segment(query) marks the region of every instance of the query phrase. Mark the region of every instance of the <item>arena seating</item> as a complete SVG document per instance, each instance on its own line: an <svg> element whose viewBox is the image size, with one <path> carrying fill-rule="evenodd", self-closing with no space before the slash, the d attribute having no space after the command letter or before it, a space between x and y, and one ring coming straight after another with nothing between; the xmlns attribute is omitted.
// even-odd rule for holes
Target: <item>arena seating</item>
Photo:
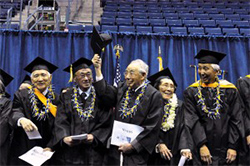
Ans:
<svg viewBox="0 0 250 166"><path fill-rule="evenodd" d="M5 28L14 29L19 29L19 25L17 24L11 24L8 28L7 25L4 23L6 22L8 10L12 8L12 17L14 17L20 10L21 4L21 0L1 0L0 3L0 29L7 29ZM24 9L25 5L29 4L28 3L28 0L23 0L22 10Z"/></svg>
<svg viewBox="0 0 250 166"><path fill-rule="evenodd" d="M249 36L250 32L250 11L249 7L250 3L248 0L199 0L129 0L101 0L104 11L101 17L100 28L104 27L103 31L107 30L121 32L143 32L147 33L149 32L158 33L188 35L228 35Z"/></svg>

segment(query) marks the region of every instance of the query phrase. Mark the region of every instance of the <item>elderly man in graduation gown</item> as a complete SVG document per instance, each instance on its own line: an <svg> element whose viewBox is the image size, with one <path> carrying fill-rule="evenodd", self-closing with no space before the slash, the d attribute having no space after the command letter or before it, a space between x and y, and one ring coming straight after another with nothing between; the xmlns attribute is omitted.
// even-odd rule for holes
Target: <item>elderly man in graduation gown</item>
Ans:
<svg viewBox="0 0 250 166"><path fill-rule="evenodd" d="M11 130L10 126L8 122L9 121L8 118L11 111L12 105L12 103L10 99L9 100L9 95L6 93L5 88L13 79L14 78L4 71L5 70L0 69L0 164L1 166L6 165L7 165L7 159L9 150L10 142L10 138Z"/></svg>
<svg viewBox="0 0 250 166"><path fill-rule="evenodd" d="M238 79L236 86L237 87L241 97L244 103L244 108L245 110L243 114L245 125L245 132L246 140L248 147L248 152L245 158L247 160L245 164L250 165L250 75L246 75L245 77L242 77Z"/></svg>
<svg viewBox="0 0 250 166"><path fill-rule="evenodd" d="M111 131L111 125L112 120L111 113L109 110L111 108L105 106L102 102L99 97L96 93L95 89L92 84L93 80L92 71L90 67L93 63L89 60L84 58L80 58L71 65L63 70L69 72L70 72L74 82L73 88L72 86L61 91L60 99L62 104L58 108L58 113L55 122L55 128L57 144L60 144L61 146L56 152L56 157L58 160L58 164L73 165L95 165L97 166L102 165L103 157L106 152L106 143ZM76 139L71 136L80 135L85 133L87 137L82 140Z"/></svg>
<svg viewBox="0 0 250 166"><path fill-rule="evenodd" d="M227 54L206 50L202 50L195 56L198 60L198 72L201 79L188 87L184 92L184 111L185 123L192 134L192 136L195 146L195 153L193 157L194 165L202 165L206 164L221 165L235 165L236 163L237 152L239 152L244 132L244 126L240 98L236 88L233 84L225 80L219 80L217 76L220 70L219 63Z"/></svg>
<svg viewBox="0 0 250 166"><path fill-rule="evenodd" d="M152 152L157 142L160 126L162 115L162 110L163 106L161 94L153 87L149 83L147 79L148 69L148 65L143 61L138 59L133 61L128 65L124 74L126 81L119 83L118 87L111 86L107 84L103 77L101 70L101 60L98 54L95 54L92 60L94 64L97 78L95 85L96 91L98 95L102 96L103 100L108 104L115 107L114 119L118 121L136 125L143 127L144 129L133 141L129 143L121 144L120 147L111 145L107 159L105 165L119 165L120 161L120 154L122 151L123 157L123 165L147 165L147 161L149 156Z"/></svg>
<svg viewBox="0 0 250 166"><path fill-rule="evenodd" d="M29 150L35 146L39 146L43 148L50 149L52 148L52 140L54 135L53 131L54 121L56 115L57 107L55 106L59 104L59 99L57 95L53 90L51 83L52 78L52 74L57 68L57 67L44 59L39 57L38 57L25 67L25 70L31 73L31 80L32 84L29 88L25 88L16 92L14 96L13 102L13 106L12 111L10 117L10 123L14 129L13 138L10 151L10 156L9 165L26 165L28 164L17 157L25 153ZM42 138L38 139L30 140L27 136L26 132L31 132L35 130L38 130Z"/></svg>
<svg viewBox="0 0 250 166"><path fill-rule="evenodd" d="M155 88L161 92L164 102L163 117L161 123L161 127L160 133L156 147L154 153L150 156L149 165L178 165L181 155L185 156L188 159L192 159L192 154L190 149L192 148L192 139L190 135L184 125L184 120L182 107L183 101L179 100L175 92L177 87L177 84L173 76L168 68L156 73L148 78L148 79Z"/></svg>

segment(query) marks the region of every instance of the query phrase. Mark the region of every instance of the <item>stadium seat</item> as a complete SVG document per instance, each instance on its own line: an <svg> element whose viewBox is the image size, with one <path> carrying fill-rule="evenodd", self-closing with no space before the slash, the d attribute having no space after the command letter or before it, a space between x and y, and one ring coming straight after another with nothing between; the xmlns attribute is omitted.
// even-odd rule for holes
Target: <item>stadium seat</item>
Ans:
<svg viewBox="0 0 250 166"><path fill-rule="evenodd" d="M119 26L119 32L135 32L136 30L134 26Z"/></svg>
<svg viewBox="0 0 250 166"><path fill-rule="evenodd" d="M250 28L250 24L249 21L233 21L233 24L237 26L235 27L242 28Z"/></svg>
<svg viewBox="0 0 250 166"><path fill-rule="evenodd" d="M222 31L224 35L241 35L239 33L239 29L237 28L222 28Z"/></svg>
<svg viewBox="0 0 250 166"><path fill-rule="evenodd" d="M193 20L194 18L193 13L179 13L179 15L180 19L187 20Z"/></svg>
<svg viewBox="0 0 250 166"><path fill-rule="evenodd" d="M138 25L141 26L145 26L149 25L149 23L148 19L146 19L134 18L133 21L133 25L138 26Z"/></svg>
<svg viewBox="0 0 250 166"><path fill-rule="evenodd" d="M165 18L166 19L179 19L179 17L178 13L163 13L163 15Z"/></svg>
<svg viewBox="0 0 250 166"><path fill-rule="evenodd" d="M175 26L180 27L182 26L182 20L166 20L167 25L171 27L171 26Z"/></svg>
<svg viewBox="0 0 250 166"><path fill-rule="evenodd" d="M240 15L238 14L225 14L225 18L229 20L241 20Z"/></svg>
<svg viewBox="0 0 250 166"><path fill-rule="evenodd" d="M199 23L198 20L183 20L183 22L184 26L189 27L199 27Z"/></svg>
<svg viewBox="0 0 250 166"><path fill-rule="evenodd" d="M216 24L222 28L233 28L234 26L233 22L230 20L216 20Z"/></svg>
<svg viewBox="0 0 250 166"><path fill-rule="evenodd" d="M88 32L92 32L93 30L93 25L84 25L83 28L84 31ZM97 28L97 27L96 26L96 28Z"/></svg>
<svg viewBox="0 0 250 166"><path fill-rule="evenodd" d="M233 14L235 12L230 8L226 8L224 9L220 9L219 12L223 14Z"/></svg>
<svg viewBox="0 0 250 166"><path fill-rule="evenodd" d="M181 35L187 35L187 28L185 27L171 27L171 33Z"/></svg>
<svg viewBox="0 0 250 166"><path fill-rule="evenodd" d="M159 19L163 18L163 17L162 13L148 13L148 17L150 18L154 18Z"/></svg>
<svg viewBox="0 0 250 166"><path fill-rule="evenodd" d="M68 25L69 32L70 31L84 31L83 25L77 25L72 24Z"/></svg>
<svg viewBox="0 0 250 166"><path fill-rule="evenodd" d="M216 27L215 20L199 20L199 23L202 25L200 26L207 27Z"/></svg>
<svg viewBox="0 0 250 166"><path fill-rule="evenodd" d="M117 12L104 11L102 15L102 17L110 18L111 17L115 18L117 16Z"/></svg>
<svg viewBox="0 0 250 166"><path fill-rule="evenodd" d="M133 12L133 18L139 18L143 19L144 18L148 18L148 14L147 13L139 12Z"/></svg>
<svg viewBox="0 0 250 166"><path fill-rule="evenodd" d="M117 18L116 20L116 24L119 25L132 25L132 19L130 18Z"/></svg>
<svg viewBox="0 0 250 166"><path fill-rule="evenodd" d="M191 35L205 35L204 28L202 27L188 27L188 33Z"/></svg>
<svg viewBox="0 0 250 166"><path fill-rule="evenodd" d="M209 17L213 20L225 20L225 18L224 14L209 14Z"/></svg>
<svg viewBox="0 0 250 166"><path fill-rule="evenodd" d="M250 29L248 28L240 28L240 34L244 36L250 36Z"/></svg>
<svg viewBox="0 0 250 166"><path fill-rule="evenodd" d="M155 26L165 26L166 24L165 19L149 19L149 21L150 25Z"/></svg>
<svg viewBox="0 0 250 166"><path fill-rule="evenodd" d="M113 31L117 32L118 31L118 27L115 25L102 25L102 29L100 29L104 32L105 31Z"/></svg>
<svg viewBox="0 0 250 166"><path fill-rule="evenodd" d="M209 35L222 35L222 33L221 28L207 28L209 27L205 28L205 33Z"/></svg>
<svg viewBox="0 0 250 166"><path fill-rule="evenodd" d="M116 19L114 18L105 17L101 17L101 19L100 24L103 25L115 25Z"/></svg>
<svg viewBox="0 0 250 166"><path fill-rule="evenodd" d="M248 15L242 14L241 13L240 17L242 20L246 20L250 21L250 15L246 14Z"/></svg>
<svg viewBox="0 0 250 166"><path fill-rule="evenodd" d="M207 14L194 14L194 18L197 19L206 20L210 19L209 15Z"/></svg>
<svg viewBox="0 0 250 166"><path fill-rule="evenodd" d="M165 26L164 27L160 26L153 26L153 32L156 33L163 33L170 34L170 28Z"/></svg>
<svg viewBox="0 0 250 166"><path fill-rule="evenodd" d="M131 18L132 17L132 13L130 12L118 12L117 15L118 18Z"/></svg>
<svg viewBox="0 0 250 166"><path fill-rule="evenodd" d="M137 26L136 29L137 32L146 33L152 33L152 26Z"/></svg>

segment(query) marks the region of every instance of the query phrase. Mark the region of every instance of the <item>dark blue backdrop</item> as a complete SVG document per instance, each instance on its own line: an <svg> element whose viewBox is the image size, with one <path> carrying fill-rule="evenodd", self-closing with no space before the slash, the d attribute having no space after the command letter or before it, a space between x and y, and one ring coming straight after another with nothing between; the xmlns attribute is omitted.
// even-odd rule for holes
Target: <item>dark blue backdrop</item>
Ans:
<svg viewBox="0 0 250 166"><path fill-rule="evenodd" d="M172 36L149 34L125 34L111 33L114 42L106 48L103 59L103 71L105 79L112 84L115 73L115 56L114 45L119 44L123 46L124 51L121 55L121 72L123 73L130 61L139 58L145 61L150 67L149 75L158 71L158 62L157 58L159 44L161 48L164 65L164 68L169 67L172 72L178 84L177 94L181 97L184 89L189 85L194 82L194 69L189 67L190 64L197 64L197 61L193 58L198 51L203 48L223 52L227 54L226 58L220 64L221 68L228 71L228 73L225 78L234 84L240 76L244 76L250 73L250 45L249 38L243 37L229 37L225 38L221 37L195 36L184 37L178 36ZM92 58L93 54L90 44L91 34L87 33L63 32L42 32L14 31L0 30L0 67L15 77L14 81L7 87L8 92L13 95L26 73L23 68L36 57L40 56L60 67L53 75L53 84L56 85L56 91L59 92L61 88L68 86L69 75L61 70L66 67L72 62L81 57Z"/></svg>

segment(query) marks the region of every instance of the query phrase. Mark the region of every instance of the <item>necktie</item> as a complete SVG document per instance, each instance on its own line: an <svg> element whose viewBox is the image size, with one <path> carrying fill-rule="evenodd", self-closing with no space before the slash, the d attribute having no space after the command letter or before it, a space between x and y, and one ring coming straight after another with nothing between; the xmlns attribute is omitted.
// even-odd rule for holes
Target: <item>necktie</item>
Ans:
<svg viewBox="0 0 250 166"><path fill-rule="evenodd" d="M86 94L86 92L85 94L84 92L80 95L82 100L85 100Z"/></svg>

